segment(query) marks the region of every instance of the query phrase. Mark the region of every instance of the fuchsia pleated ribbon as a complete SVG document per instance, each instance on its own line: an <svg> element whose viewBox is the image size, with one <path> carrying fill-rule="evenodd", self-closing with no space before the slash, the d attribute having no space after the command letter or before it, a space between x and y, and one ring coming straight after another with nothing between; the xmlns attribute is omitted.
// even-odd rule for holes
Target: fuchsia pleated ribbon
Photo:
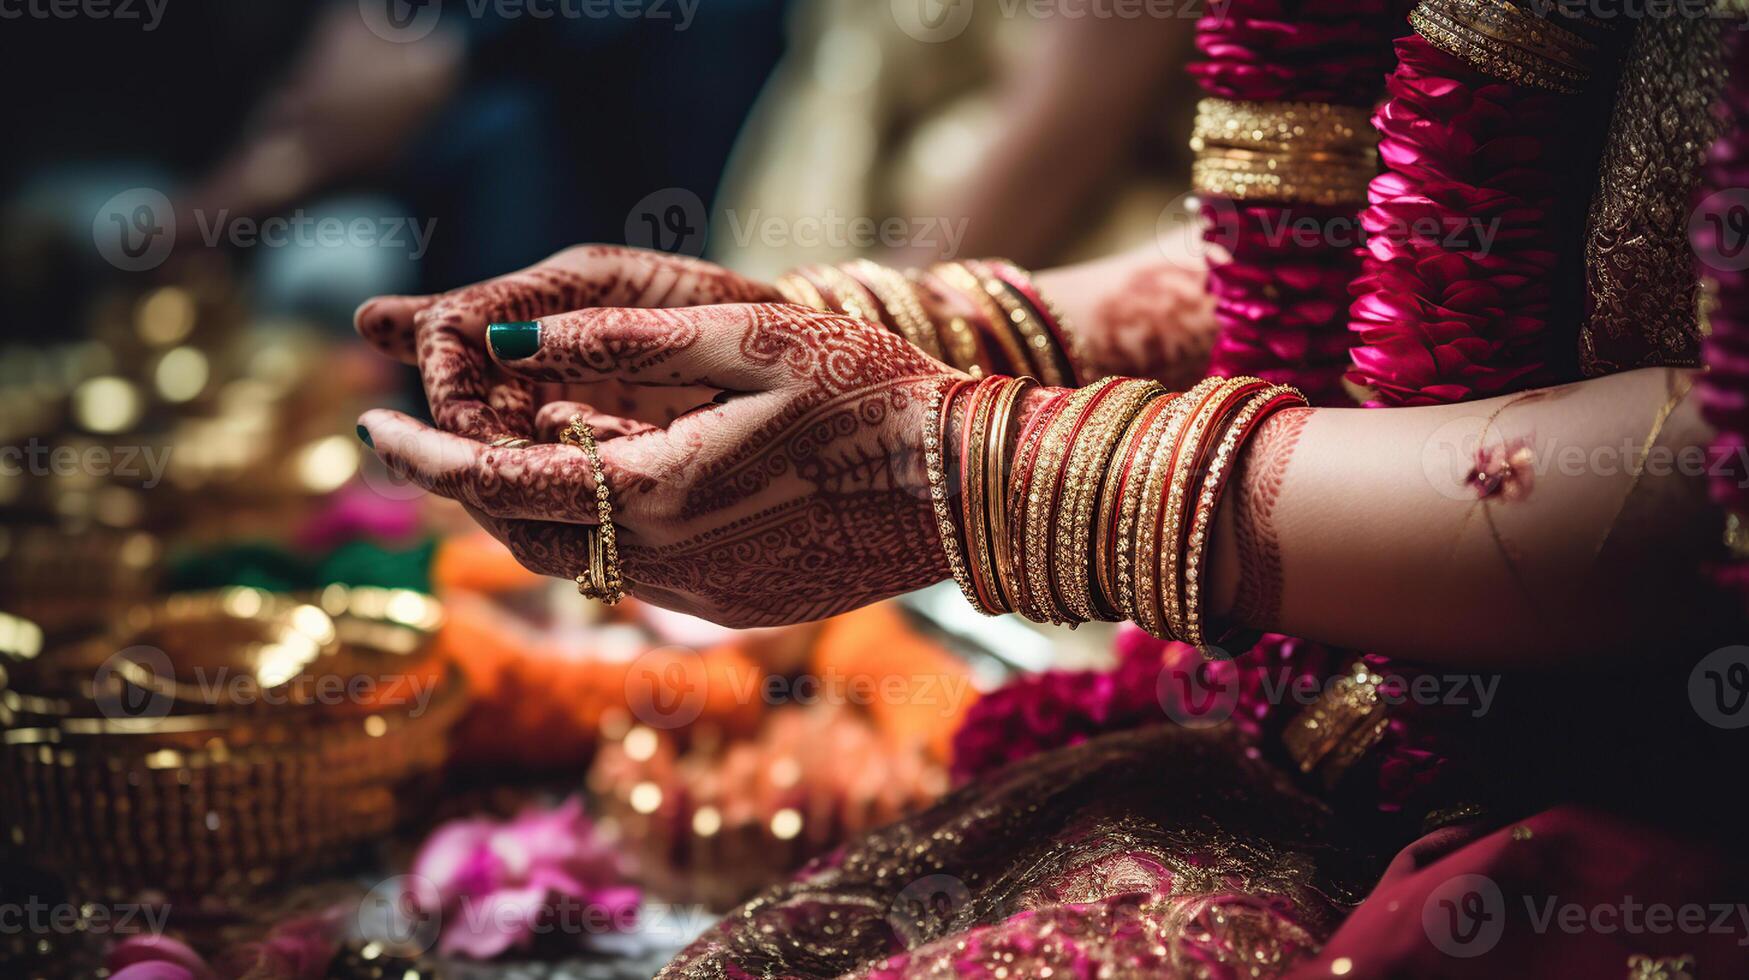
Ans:
<svg viewBox="0 0 1749 980"><path fill-rule="evenodd" d="M1749 46L1736 31L1728 35L1729 73L1719 110L1727 119L1725 135L1715 143L1704 176L1698 220L1691 223L1694 248L1700 259L1699 273L1714 284L1710 321L1711 333L1703 343L1703 356L1708 369L1697 384L1703 418L1717 431L1712 446L1713 458L1722 462L1714 471L1710 490L1714 501L1740 517L1749 517L1749 472L1742 464L1744 446L1749 448L1749 268L1742 267L1749 258L1749 176ZM1720 582L1749 595L1749 563L1738 563L1719 570Z"/></svg>
<svg viewBox="0 0 1749 980"><path fill-rule="evenodd" d="M1379 405L1441 404L1487 397L1562 380L1549 363L1553 287L1567 229L1555 220L1557 188L1571 136L1571 98L1485 78L1416 35L1395 42L1399 64L1387 83L1387 100L1374 117L1385 171L1373 182L1362 220L1369 236L1364 271L1353 287L1352 328L1358 338L1350 379L1375 391Z"/></svg>

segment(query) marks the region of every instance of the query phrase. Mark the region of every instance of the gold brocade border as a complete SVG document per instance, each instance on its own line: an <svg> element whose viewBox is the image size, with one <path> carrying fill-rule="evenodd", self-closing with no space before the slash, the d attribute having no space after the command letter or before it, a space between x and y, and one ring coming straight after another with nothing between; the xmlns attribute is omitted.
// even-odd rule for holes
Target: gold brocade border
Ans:
<svg viewBox="0 0 1749 980"><path fill-rule="evenodd" d="M1291 722L1282 735L1284 745L1302 773L1319 777L1326 788L1333 788L1350 767L1381 739L1388 724L1387 703L1381 695L1382 676L1372 670L1362 661L1356 661L1347 673L1333 680L1316 701Z"/></svg>
<svg viewBox="0 0 1749 980"><path fill-rule="evenodd" d="M1409 16L1412 28L1431 45L1462 61L1479 72L1519 84L1563 94L1576 94L1592 77L1591 56L1598 51L1597 45L1505 0L1422 0Z"/></svg>

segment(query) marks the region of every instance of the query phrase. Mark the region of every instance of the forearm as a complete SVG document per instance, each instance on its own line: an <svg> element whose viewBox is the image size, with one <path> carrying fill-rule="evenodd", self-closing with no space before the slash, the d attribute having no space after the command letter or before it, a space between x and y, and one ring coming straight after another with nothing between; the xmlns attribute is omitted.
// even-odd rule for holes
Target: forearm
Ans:
<svg viewBox="0 0 1749 980"><path fill-rule="evenodd" d="M1382 410L1301 410L1276 416L1250 443L1218 517L1211 570L1211 610L1251 626L1373 651L1470 666L1544 665L1631 651L1656 654L1656 641L1696 598L1697 570L1719 538L1722 518L1705 500L1705 433L1683 372L1647 370L1522 395L1452 406Z"/></svg>
<svg viewBox="0 0 1749 980"><path fill-rule="evenodd" d="M1002 128L965 177L907 205L908 214L959 214L966 228L959 255L1001 254L1028 266L1051 260L1054 247L1078 224L1115 173L1121 173L1140 135L1148 133L1158 120L1162 94L1174 88L1173 76L1192 50L1194 20L1179 18L1152 18L1143 23L1121 18L1059 17L1042 24L1038 47L1013 65L994 86ZM900 264L919 264L940 258L933 249L890 256Z"/></svg>
<svg viewBox="0 0 1749 980"><path fill-rule="evenodd" d="M1037 277L1041 289L1063 310L1066 319L1080 337L1092 363L1091 378L1116 375L1157 379L1172 389L1185 389L1205 375L1209 352L1217 332L1213 298L1207 291L1206 264L1193 229L1185 227L1137 249L1097 261L1040 272Z"/></svg>

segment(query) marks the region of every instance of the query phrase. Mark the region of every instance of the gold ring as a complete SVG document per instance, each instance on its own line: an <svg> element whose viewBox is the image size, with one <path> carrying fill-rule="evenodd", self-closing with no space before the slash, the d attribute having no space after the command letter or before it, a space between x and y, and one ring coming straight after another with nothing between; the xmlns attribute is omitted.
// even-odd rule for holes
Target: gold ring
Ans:
<svg viewBox="0 0 1749 980"><path fill-rule="evenodd" d="M588 458L594 477L598 525L586 537L589 554L589 569L575 578L580 594L615 606L625 595L624 582L617 546L616 531L612 521L612 503L603 465L593 428L578 414L571 417L560 436L564 444L580 448Z"/></svg>
<svg viewBox="0 0 1749 980"><path fill-rule="evenodd" d="M518 449L525 448L532 444L530 439L517 436L503 436L488 443L488 448L495 448Z"/></svg>

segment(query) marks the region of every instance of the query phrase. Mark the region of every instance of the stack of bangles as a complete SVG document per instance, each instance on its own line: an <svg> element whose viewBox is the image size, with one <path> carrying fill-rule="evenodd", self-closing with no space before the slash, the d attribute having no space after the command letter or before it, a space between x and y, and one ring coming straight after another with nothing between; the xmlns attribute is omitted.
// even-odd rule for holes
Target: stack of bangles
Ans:
<svg viewBox="0 0 1749 980"><path fill-rule="evenodd" d="M942 385L926 410L924 441L932 501L948 565L968 601L989 616L1015 611L1034 621L1055 624L1131 620L1156 637L1188 643L1210 658L1218 654L1214 642L1238 643L1234 636L1210 636L1203 612L1203 581L1215 513L1245 441L1277 410L1307 404L1299 390L1250 377L1208 378L1185 393L1171 393L1153 381L1112 377L1079 389L1052 392L1021 428L1019 408L1034 378L993 376Z"/></svg>
<svg viewBox="0 0 1749 980"><path fill-rule="evenodd" d="M861 259L836 265L807 265L780 276L775 287L789 303L845 314L881 324L936 359L981 379L986 373L1029 374L1055 387L1084 384L1087 358L1061 313L1038 290L1030 275L1011 261L992 259L940 263L929 269L895 270ZM940 323L928 311L947 307L948 297L960 297L962 306L975 312L970 317L950 316Z"/></svg>
<svg viewBox="0 0 1749 980"><path fill-rule="evenodd" d="M589 559L587 568L575 578L579 593L588 598L597 599L611 606L622 600L626 594L617 543L610 492L602 460L593 430L579 414L572 417L560 435L562 443L582 449L591 467L595 488L597 525L588 529L587 539Z"/></svg>

